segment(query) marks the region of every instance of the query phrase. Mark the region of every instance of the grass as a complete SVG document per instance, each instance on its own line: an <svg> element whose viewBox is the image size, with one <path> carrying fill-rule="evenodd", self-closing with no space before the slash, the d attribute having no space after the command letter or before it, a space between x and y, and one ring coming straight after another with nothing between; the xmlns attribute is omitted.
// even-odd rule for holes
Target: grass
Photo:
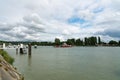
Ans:
<svg viewBox="0 0 120 80"><path fill-rule="evenodd" d="M13 64L14 60L14 58L13 58L5 51L1 49L0 50L0 54L8 63Z"/></svg>

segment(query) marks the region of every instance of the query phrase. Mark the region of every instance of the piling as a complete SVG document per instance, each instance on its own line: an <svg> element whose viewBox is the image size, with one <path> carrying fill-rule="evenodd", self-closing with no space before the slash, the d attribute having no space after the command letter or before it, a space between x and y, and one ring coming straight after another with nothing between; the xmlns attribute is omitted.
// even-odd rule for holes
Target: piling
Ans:
<svg viewBox="0 0 120 80"><path fill-rule="evenodd" d="M31 55L31 44L28 44L28 55Z"/></svg>

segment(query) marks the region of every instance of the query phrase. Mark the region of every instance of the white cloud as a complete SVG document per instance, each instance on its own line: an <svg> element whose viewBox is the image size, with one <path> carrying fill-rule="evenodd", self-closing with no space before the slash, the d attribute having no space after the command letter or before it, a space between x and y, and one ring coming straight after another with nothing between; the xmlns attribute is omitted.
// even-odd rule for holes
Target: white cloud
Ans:
<svg viewBox="0 0 120 80"><path fill-rule="evenodd" d="M96 33L100 33L111 32L111 31L108 30L114 30L113 32L114 33L110 34L109 33L105 34L107 35L99 34L99 36L103 36L103 38L108 37L112 39L115 37L113 35L111 35L116 33L114 31L119 30L120 30L120 23L119 25L120 19L120 1L118 0L70 0L72 1L66 0L35 0L37 1L31 0L13 0L11 1L7 0L3 0L5 1L0 1L0 18L3 18L1 19L0 20L0 29L1 39L4 40L8 40L9 37L11 41L12 40L26 40L49 41L53 41L55 37L59 37L60 39L64 40L68 38L75 38L88 36L95 35L97 36L98 34ZM74 17L75 16L78 18L85 20L87 22L79 23L79 22L72 24L68 22L69 19ZM117 39L120 39L118 36Z"/></svg>

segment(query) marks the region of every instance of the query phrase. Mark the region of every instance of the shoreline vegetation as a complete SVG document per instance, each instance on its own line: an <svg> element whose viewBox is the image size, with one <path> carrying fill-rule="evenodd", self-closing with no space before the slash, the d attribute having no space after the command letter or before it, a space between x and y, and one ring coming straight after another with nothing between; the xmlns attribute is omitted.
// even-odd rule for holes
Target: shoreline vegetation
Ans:
<svg viewBox="0 0 120 80"><path fill-rule="evenodd" d="M14 61L14 57L13 59L7 52L2 49L0 49L0 54L8 63L12 65Z"/></svg>
<svg viewBox="0 0 120 80"><path fill-rule="evenodd" d="M13 64L14 60L14 58L13 58L5 51L1 49L0 50L0 80L24 80L24 78L16 69L12 64Z"/></svg>
<svg viewBox="0 0 120 80"><path fill-rule="evenodd" d="M102 41L100 37L96 37L92 36L90 37L86 37L83 39L78 38L78 39L73 38L69 39L65 40L67 41L62 41L58 38L55 38L54 42L46 41L0 41L0 45L2 45L4 43L8 44L6 45L12 44L13 45L17 45L23 43L21 44L26 44L26 45L30 43L31 43L31 45L46 46L59 46L65 43L72 46L97 46L95 47L100 46L110 46L110 47L114 46L112 47L116 46L120 46L120 39L119 41L111 40L108 42L106 42Z"/></svg>

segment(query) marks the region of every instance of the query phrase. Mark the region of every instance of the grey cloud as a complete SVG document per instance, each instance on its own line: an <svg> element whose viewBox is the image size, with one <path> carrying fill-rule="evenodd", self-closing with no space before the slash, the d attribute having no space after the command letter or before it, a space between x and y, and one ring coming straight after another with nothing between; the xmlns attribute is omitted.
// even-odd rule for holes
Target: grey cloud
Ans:
<svg viewBox="0 0 120 80"><path fill-rule="evenodd" d="M112 3L112 5L114 9L120 11L120 0L112 0L113 5Z"/></svg>
<svg viewBox="0 0 120 80"><path fill-rule="evenodd" d="M26 22L32 22L32 21L38 24L43 24L43 23L39 15L35 13L34 13L30 15L28 15L23 17L23 20Z"/></svg>
<svg viewBox="0 0 120 80"><path fill-rule="evenodd" d="M22 26L26 27L33 30L41 32L44 32L45 29L41 26L43 25L39 25L34 23L23 23Z"/></svg>
<svg viewBox="0 0 120 80"><path fill-rule="evenodd" d="M26 35L23 33L17 33L13 31L7 31L2 34L4 34L9 36L11 40L11 38L17 38L15 39L20 38L24 38Z"/></svg>
<svg viewBox="0 0 120 80"><path fill-rule="evenodd" d="M23 30L24 33L27 34L31 35L32 34L36 32L35 30L29 29L27 30Z"/></svg>
<svg viewBox="0 0 120 80"><path fill-rule="evenodd" d="M12 29L12 26L8 24L4 23L0 23L0 31L7 31Z"/></svg>
<svg viewBox="0 0 120 80"><path fill-rule="evenodd" d="M0 33L0 40L7 40L11 38L7 35L3 33Z"/></svg>
<svg viewBox="0 0 120 80"><path fill-rule="evenodd" d="M6 39L13 40L27 40L29 39L26 37L31 36L33 36L33 38L35 37L34 34L41 33L39 32L46 33L45 30L45 25L42 24L42 21L40 21L39 16L34 15L34 16L31 17L27 16L25 17L27 18L24 17L22 22L18 22L13 24L6 24L0 23L0 29L1 39L4 40L8 40ZM28 40L32 40L33 40L32 38Z"/></svg>
<svg viewBox="0 0 120 80"><path fill-rule="evenodd" d="M106 29L108 30L104 30L103 32L98 32L95 34L99 35L108 36L115 38L119 38L120 40L120 29Z"/></svg>
<svg viewBox="0 0 120 80"><path fill-rule="evenodd" d="M111 25L115 24L119 24L120 21L118 20L106 20L108 21L104 21L96 24L99 25L107 25L105 24L109 25L113 24Z"/></svg>
<svg viewBox="0 0 120 80"><path fill-rule="evenodd" d="M40 16L36 14L32 14L34 15L31 15L23 17L23 22L17 23L20 25L18 26L23 26L36 31L39 32L45 32L45 25L39 17Z"/></svg>

